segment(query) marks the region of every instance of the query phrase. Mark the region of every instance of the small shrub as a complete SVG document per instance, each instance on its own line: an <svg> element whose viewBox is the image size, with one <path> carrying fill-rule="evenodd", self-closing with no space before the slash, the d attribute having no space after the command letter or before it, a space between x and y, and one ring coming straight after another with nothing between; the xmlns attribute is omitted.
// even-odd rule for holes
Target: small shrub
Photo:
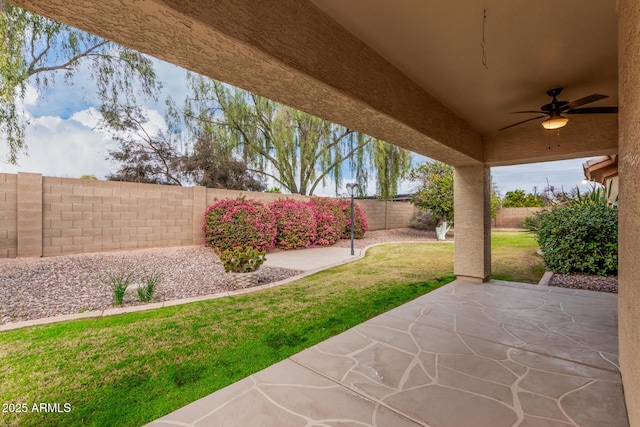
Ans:
<svg viewBox="0 0 640 427"><path fill-rule="evenodd" d="M215 248L214 250L220 259L226 272L245 273L256 271L266 260L265 251L261 251L248 247L236 247L232 249L222 250Z"/></svg>
<svg viewBox="0 0 640 427"><path fill-rule="evenodd" d="M160 272L155 273L150 273L146 274L143 278L144 284L137 289L138 297L141 302L146 302L150 301L153 297L154 292L157 285L161 279L164 274Z"/></svg>
<svg viewBox="0 0 640 427"><path fill-rule="evenodd" d="M314 197L308 203L313 210L316 223L316 236L315 245L320 246L329 246L335 244L341 237L346 225L346 219L339 201L334 199Z"/></svg>
<svg viewBox="0 0 640 427"><path fill-rule="evenodd" d="M292 249L311 246L316 238L316 222L313 209L307 203L288 199L274 201L267 206L274 215L276 220L277 228L275 243L276 246L283 249Z"/></svg>
<svg viewBox="0 0 640 427"><path fill-rule="evenodd" d="M262 202L243 198L233 199L224 199L215 203L208 208L204 215L203 229L205 236L206 245L220 250L231 249L238 247L249 247L265 251L274 245L276 230L275 216Z"/></svg>
<svg viewBox="0 0 640 427"><path fill-rule="evenodd" d="M587 203L573 203L566 205L561 205L542 213L536 217L537 237L547 268L555 272L566 274L575 273L601 275L617 274L618 265L618 213L616 209L605 204Z"/></svg>
<svg viewBox="0 0 640 427"><path fill-rule="evenodd" d="M117 272L109 272L105 281L112 291L114 296L114 305L118 306L122 304L127 288L129 287L134 277L133 273L131 272L127 274L123 271L119 271Z"/></svg>
<svg viewBox="0 0 640 427"><path fill-rule="evenodd" d="M539 224L542 217L547 211L546 210L542 210L537 212L533 215L525 217L522 222L522 226L529 231L533 232L537 232L539 228Z"/></svg>
<svg viewBox="0 0 640 427"><path fill-rule="evenodd" d="M368 229L368 224L365 212L357 203L354 203L354 238L358 239L362 239ZM351 203L349 199L339 201L345 220L345 227L343 232L341 238L346 239L350 239L351 235Z"/></svg>
<svg viewBox="0 0 640 427"><path fill-rule="evenodd" d="M435 222L433 221L431 213L422 210L418 210L411 220L409 227L420 230L427 230L432 231L436 226Z"/></svg>

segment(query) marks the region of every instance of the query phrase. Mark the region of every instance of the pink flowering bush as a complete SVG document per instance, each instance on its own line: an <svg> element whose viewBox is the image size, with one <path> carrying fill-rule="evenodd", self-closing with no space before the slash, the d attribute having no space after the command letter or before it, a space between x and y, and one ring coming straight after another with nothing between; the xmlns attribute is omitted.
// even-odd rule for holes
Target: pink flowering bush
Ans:
<svg viewBox="0 0 640 427"><path fill-rule="evenodd" d="M291 249L307 247L313 244L316 238L316 222L313 209L307 203L290 199L276 200L267 206L275 216L277 227L276 242L275 240L276 247L284 249Z"/></svg>
<svg viewBox="0 0 640 427"><path fill-rule="evenodd" d="M354 238L358 239L362 239L368 229L368 225L366 215L363 209L356 203L354 203ZM340 238L347 239L351 239L351 205L350 200L340 200L340 205L346 220L346 224L343 232Z"/></svg>
<svg viewBox="0 0 640 427"><path fill-rule="evenodd" d="M315 245L320 246L329 246L335 244L342 234L346 223L346 219L343 211L340 205L340 201L335 199L314 197L308 203L313 210L316 223L317 237L316 235Z"/></svg>
<svg viewBox="0 0 640 427"><path fill-rule="evenodd" d="M205 213L202 229L205 233L205 239L206 245L223 251L239 247L248 247L263 251L273 247L276 235L276 221L274 215L262 202L242 197L235 199L225 199L218 201L209 207Z"/></svg>

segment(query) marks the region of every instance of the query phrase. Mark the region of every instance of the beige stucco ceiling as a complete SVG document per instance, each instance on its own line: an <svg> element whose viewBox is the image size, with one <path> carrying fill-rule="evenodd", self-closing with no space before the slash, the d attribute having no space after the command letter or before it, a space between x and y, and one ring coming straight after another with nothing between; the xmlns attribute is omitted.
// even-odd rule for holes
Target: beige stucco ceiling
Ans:
<svg viewBox="0 0 640 427"><path fill-rule="evenodd" d="M587 106L617 106L617 33L616 2L612 0L482 0L431 1L419 0L310 0L316 5L398 68L481 133L489 133L508 125L537 115L511 115L512 111L537 109L551 100L544 92L555 87L565 87L559 99L571 101L594 93L604 94L610 97ZM487 68L483 64L483 21L484 25L484 50Z"/></svg>

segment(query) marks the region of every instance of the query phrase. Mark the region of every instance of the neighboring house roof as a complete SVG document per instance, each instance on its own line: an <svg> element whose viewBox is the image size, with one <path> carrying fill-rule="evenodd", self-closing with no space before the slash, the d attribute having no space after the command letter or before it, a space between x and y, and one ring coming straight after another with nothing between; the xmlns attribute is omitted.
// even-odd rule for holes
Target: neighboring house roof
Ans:
<svg viewBox="0 0 640 427"><path fill-rule="evenodd" d="M412 194L398 194L391 199L391 201L398 202L410 202L412 197ZM374 196L369 196L363 199L371 199L378 200L378 197Z"/></svg>
<svg viewBox="0 0 640 427"><path fill-rule="evenodd" d="M604 185L606 181L614 177L618 176L618 155L611 155L609 156L602 156L591 159L584 163L583 164L584 173L587 180L597 182Z"/></svg>

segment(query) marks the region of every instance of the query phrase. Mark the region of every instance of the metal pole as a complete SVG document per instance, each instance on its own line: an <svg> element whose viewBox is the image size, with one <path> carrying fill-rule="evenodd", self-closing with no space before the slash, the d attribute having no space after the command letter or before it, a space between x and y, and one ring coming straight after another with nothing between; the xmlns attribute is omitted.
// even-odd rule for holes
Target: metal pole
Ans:
<svg viewBox="0 0 640 427"><path fill-rule="evenodd" d="M355 189L352 190L351 199L351 254L353 257L354 253L354 191Z"/></svg>

